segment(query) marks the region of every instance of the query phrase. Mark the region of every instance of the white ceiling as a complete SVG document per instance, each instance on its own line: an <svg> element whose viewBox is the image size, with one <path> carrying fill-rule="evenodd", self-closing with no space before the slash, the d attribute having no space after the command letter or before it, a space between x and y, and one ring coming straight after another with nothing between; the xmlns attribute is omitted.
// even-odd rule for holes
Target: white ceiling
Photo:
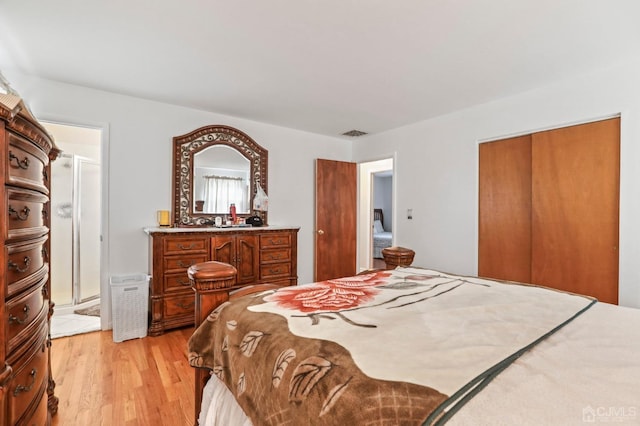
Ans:
<svg viewBox="0 0 640 426"><path fill-rule="evenodd" d="M187 0L0 0L0 69L11 68L48 79L191 107L336 137L353 128L373 134L543 85L549 82L635 58L640 56L640 0Z"/></svg>

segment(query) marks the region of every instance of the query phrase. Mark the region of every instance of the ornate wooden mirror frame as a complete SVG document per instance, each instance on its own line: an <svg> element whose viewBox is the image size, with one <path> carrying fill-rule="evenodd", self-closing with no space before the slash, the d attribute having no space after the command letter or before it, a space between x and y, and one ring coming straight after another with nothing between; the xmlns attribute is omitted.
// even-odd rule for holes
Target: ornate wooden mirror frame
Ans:
<svg viewBox="0 0 640 426"><path fill-rule="evenodd" d="M225 145L237 150L240 154L248 159L250 164L250 195L249 200L251 204L256 192L258 183L268 195L267 183L268 169L268 151L243 132L232 127L220 125L213 125L199 128L187 134L173 138L173 168L172 185L174 226L181 227L212 225L212 214L196 213L194 209L194 187L193 183L194 169L194 155L209 147L216 145ZM267 212L255 211L250 207L250 214L238 214L239 218L257 215L261 217L265 226L267 222Z"/></svg>

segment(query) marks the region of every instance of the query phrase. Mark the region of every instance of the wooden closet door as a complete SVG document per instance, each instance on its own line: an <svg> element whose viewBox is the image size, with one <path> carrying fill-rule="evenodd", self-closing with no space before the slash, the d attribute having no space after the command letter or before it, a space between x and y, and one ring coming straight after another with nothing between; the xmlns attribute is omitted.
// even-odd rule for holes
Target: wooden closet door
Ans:
<svg viewBox="0 0 640 426"><path fill-rule="evenodd" d="M531 282L531 134L519 137L479 144L479 259L478 274L481 276L521 282Z"/></svg>
<svg viewBox="0 0 640 426"><path fill-rule="evenodd" d="M532 250L531 277L533 283L596 297L601 301L617 304L618 300L618 270L620 119L602 121L532 134Z"/></svg>

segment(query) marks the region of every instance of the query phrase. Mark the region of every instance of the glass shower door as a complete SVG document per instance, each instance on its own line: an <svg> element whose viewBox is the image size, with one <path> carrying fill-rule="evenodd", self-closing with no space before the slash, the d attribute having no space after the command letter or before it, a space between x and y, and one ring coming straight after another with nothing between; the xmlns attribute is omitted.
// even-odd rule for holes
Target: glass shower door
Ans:
<svg viewBox="0 0 640 426"><path fill-rule="evenodd" d="M100 261L101 239L101 175L99 163L82 157L76 157L75 165L77 177L76 206L76 222L77 226L75 250L76 264L76 283L74 303L81 303L96 298L100 296Z"/></svg>
<svg viewBox="0 0 640 426"><path fill-rule="evenodd" d="M73 156L64 153L60 159L51 163L52 171L51 196L51 230L50 234L51 242L51 282L52 300L59 306L73 304L73 187L74 180L73 171Z"/></svg>

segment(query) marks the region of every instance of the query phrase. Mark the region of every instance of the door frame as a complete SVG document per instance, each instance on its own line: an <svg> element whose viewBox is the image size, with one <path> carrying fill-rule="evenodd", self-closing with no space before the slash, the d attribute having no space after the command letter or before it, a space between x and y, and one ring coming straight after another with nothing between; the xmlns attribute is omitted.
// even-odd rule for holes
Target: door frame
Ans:
<svg viewBox="0 0 640 426"><path fill-rule="evenodd" d="M101 329L103 331L112 329L111 296L108 273L109 273L109 218L108 214L109 208L109 142L110 138L109 133L110 127L108 122L100 122L80 121L74 118L63 116L47 114L38 117L40 121L56 124L77 127L83 127L101 130L101 146L100 151L101 179L101 228L100 273L100 317Z"/></svg>
<svg viewBox="0 0 640 426"><path fill-rule="evenodd" d="M357 232L357 271L360 272L365 270L372 269L372 264L373 242L372 236L373 216L373 174L377 172L392 170L392 245L396 245L397 237L397 169L397 155L395 153L374 159L365 160L358 162L358 209Z"/></svg>

